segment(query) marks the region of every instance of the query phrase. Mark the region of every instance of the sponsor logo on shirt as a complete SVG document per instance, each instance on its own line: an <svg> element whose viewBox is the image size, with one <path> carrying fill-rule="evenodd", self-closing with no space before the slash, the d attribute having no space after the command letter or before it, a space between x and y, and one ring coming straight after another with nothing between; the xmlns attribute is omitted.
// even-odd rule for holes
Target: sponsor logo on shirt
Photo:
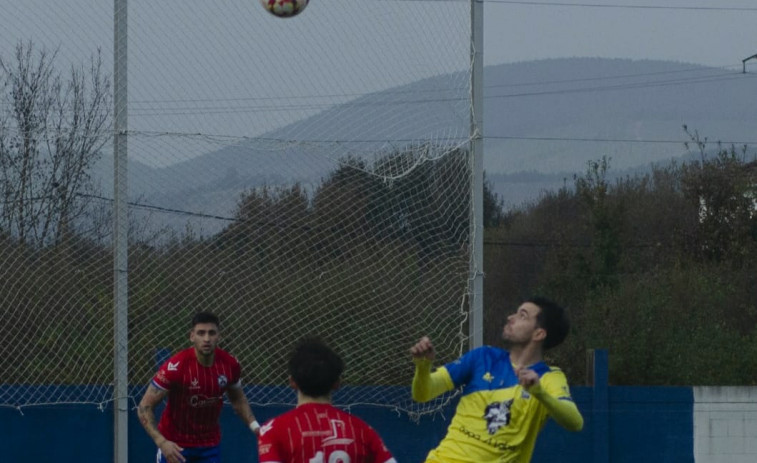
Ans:
<svg viewBox="0 0 757 463"><path fill-rule="evenodd" d="M197 378L193 378L190 385L189 389L200 389L199 382Z"/></svg>
<svg viewBox="0 0 757 463"><path fill-rule="evenodd" d="M272 447L272 444L259 444L259 450L260 454L264 454L269 453Z"/></svg>
<svg viewBox="0 0 757 463"><path fill-rule="evenodd" d="M463 426L459 426L458 430L468 437L479 441L485 444L493 447L499 450L503 451L514 450L518 448L505 442L499 442L493 437L489 437L485 439L479 434L470 430Z"/></svg>
<svg viewBox="0 0 757 463"><path fill-rule="evenodd" d="M209 397L201 395L194 395L190 397L189 402L190 406L197 408L201 408L214 406L219 400L219 397Z"/></svg>
<svg viewBox="0 0 757 463"><path fill-rule="evenodd" d="M265 434L266 432L270 431L273 427L274 420L269 421L271 422L266 423L262 426L261 426L259 431L261 436Z"/></svg>
<svg viewBox="0 0 757 463"><path fill-rule="evenodd" d="M484 416L487 422L487 430L490 435L494 435L501 427L508 425L511 417L510 409L513 403L513 399L512 399L501 402L497 402L487 405Z"/></svg>
<svg viewBox="0 0 757 463"><path fill-rule="evenodd" d="M173 363L169 361L167 366L167 370L170 371L178 371L178 367L180 363L180 362Z"/></svg>

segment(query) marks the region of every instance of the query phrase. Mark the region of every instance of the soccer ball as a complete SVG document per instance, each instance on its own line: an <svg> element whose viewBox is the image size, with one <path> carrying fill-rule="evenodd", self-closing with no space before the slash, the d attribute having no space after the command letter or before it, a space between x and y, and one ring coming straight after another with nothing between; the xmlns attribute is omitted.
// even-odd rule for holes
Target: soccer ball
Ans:
<svg viewBox="0 0 757 463"><path fill-rule="evenodd" d="M284 18L296 16L304 10L308 4L309 0L260 0L264 8L273 15Z"/></svg>

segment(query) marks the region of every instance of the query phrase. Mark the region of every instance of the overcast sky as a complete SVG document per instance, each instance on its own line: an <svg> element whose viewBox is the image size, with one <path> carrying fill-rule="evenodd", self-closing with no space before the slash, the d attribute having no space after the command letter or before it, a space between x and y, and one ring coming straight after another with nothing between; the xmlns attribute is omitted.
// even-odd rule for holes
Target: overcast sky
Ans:
<svg viewBox="0 0 757 463"><path fill-rule="evenodd" d="M504 63L547 58L583 56L595 57L669 60L702 64L716 67L741 66L742 59L757 53L757 3L753 0L596 0L526 1L484 0L485 18L485 56L487 64Z"/></svg>
<svg viewBox="0 0 757 463"><path fill-rule="evenodd" d="M313 0L299 18L283 20L269 17L256 0L128 0L130 129L253 136L343 102L352 97L463 69L467 62L468 0ZM484 0L484 62L488 65L564 57L593 57L668 60L741 70L742 59L757 53L757 0L584 0L534 1ZM111 67L113 36L113 0L0 0L0 56L5 56L20 39L59 49L62 59L82 60L99 46ZM308 97L295 115L291 101L260 102L280 95ZM757 72L757 60L750 61L749 68Z"/></svg>
<svg viewBox="0 0 757 463"><path fill-rule="evenodd" d="M537 0L483 0L485 16L485 64L497 64L548 58L585 56L594 57L673 60L719 67L740 65L742 59L757 53L757 3L753 0ZM52 42L66 36L90 37L89 42L110 40L113 0L0 0L0 35L2 48L33 31ZM183 8L174 15L180 25L195 12L198 24L223 26L222 19L217 22L208 17L208 11L216 10L220 19L224 9L237 9L235 0L186 0L161 2L167 8ZM423 4L427 9L445 3L467 4L468 0L352 0L355 5L371 3L396 4ZM139 19L140 0L129 0L130 22ZM341 0L312 0L308 15L328 2L337 3ZM384 24L388 33L395 29L389 24ZM253 4L256 9L258 0L243 0ZM375 21L386 23L387 19L378 17ZM348 20L355 12L344 13ZM326 27L337 27L338 21ZM87 23L86 28L76 23Z"/></svg>

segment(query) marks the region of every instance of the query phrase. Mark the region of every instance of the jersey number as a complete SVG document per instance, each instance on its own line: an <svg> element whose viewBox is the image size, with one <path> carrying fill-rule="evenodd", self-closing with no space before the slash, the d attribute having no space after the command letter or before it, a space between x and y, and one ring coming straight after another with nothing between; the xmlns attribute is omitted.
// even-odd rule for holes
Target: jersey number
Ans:
<svg viewBox="0 0 757 463"><path fill-rule="evenodd" d="M328 460L324 460L324 451L318 451L315 456L309 459L309 463L328 463L349 463L351 462L349 454L344 451L340 450L329 453Z"/></svg>

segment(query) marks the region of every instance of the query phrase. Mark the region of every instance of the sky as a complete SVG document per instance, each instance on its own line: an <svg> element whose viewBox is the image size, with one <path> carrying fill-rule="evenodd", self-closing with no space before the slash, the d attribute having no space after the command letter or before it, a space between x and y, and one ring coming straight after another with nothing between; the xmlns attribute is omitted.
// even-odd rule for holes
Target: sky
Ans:
<svg viewBox="0 0 757 463"><path fill-rule="evenodd" d="M757 53L757 2L749 0L592 0L530 1L484 0L485 64L495 64L563 57L593 57L666 60L693 63L716 67L742 67L742 60Z"/></svg>
<svg viewBox="0 0 757 463"><path fill-rule="evenodd" d="M265 13L257 0L129 0L129 129L134 131L240 137L254 137L363 95L466 68L468 59L469 0L314 0L298 18L281 20ZM757 3L753 0L586 0L537 1L482 0L484 8L484 65L490 65L566 57L588 57L667 60L740 70L743 59L757 53ZM17 41L28 40L59 51L59 60L77 62L100 47L108 71L112 66L114 0L0 0L0 57L8 57ZM181 147L175 136L171 145L158 139L131 148L138 160L164 166L215 148L216 139L190 140ZM757 58L746 68L757 72Z"/></svg>

